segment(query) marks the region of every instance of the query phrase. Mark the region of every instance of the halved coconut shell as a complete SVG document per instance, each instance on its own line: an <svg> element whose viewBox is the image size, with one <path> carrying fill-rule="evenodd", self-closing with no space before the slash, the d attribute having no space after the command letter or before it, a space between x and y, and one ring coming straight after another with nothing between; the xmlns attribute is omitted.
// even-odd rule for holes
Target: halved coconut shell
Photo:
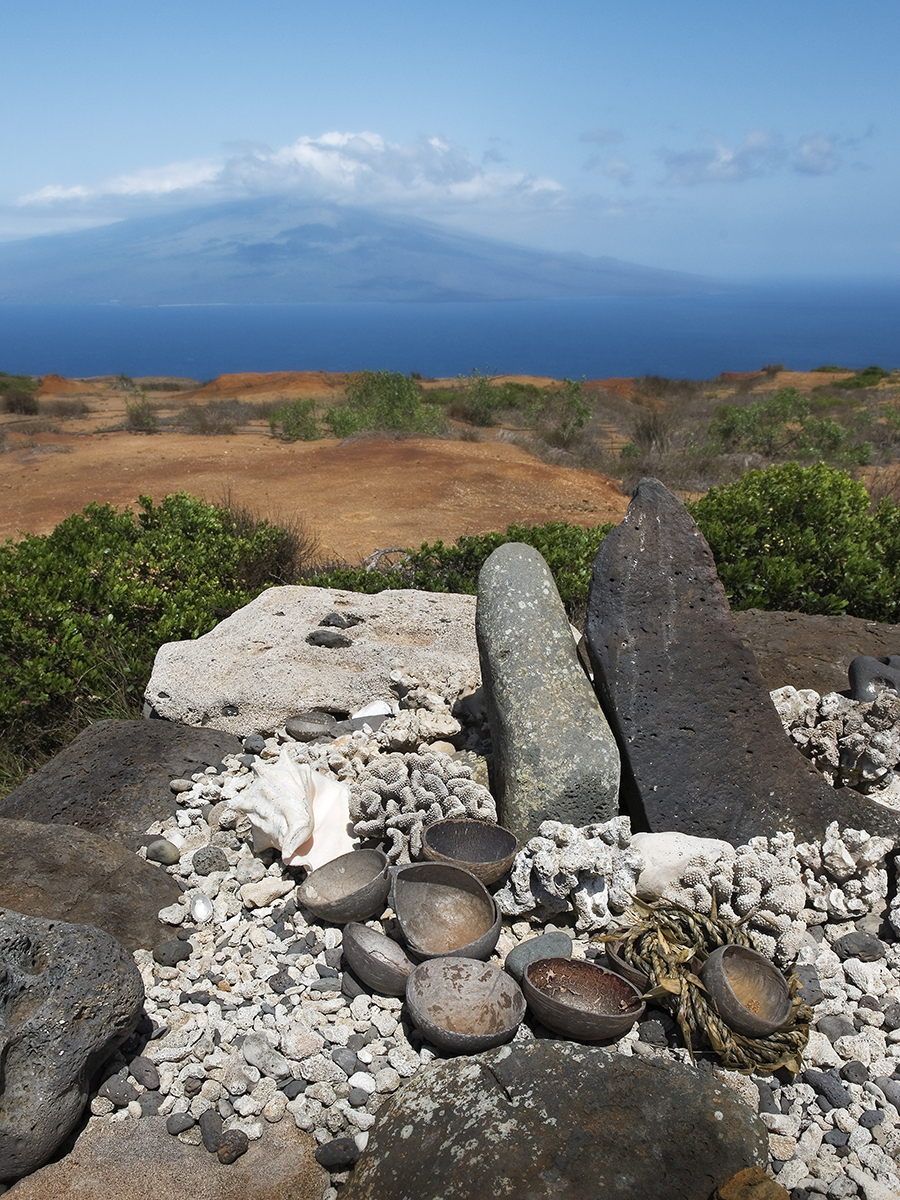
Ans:
<svg viewBox="0 0 900 1200"><path fill-rule="evenodd" d="M430 960L419 965L409 978L406 1000L411 1020L428 1042L454 1053L473 1054L510 1041L524 1016L526 1005L521 989L509 975L491 964L468 958L453 957Z"/></svg>

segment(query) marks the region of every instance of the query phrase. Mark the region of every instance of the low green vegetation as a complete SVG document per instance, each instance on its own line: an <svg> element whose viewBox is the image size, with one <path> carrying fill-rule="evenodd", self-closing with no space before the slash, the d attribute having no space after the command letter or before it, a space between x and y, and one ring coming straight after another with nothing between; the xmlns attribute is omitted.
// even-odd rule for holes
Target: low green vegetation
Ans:
<svg viewBox="0 0 900 1200"><path fill-rule="evenodd" d="M58 749L90 721L107 716L137 716L156 651L163 642L198 637L271 584L295 581L309 564L316 547L301 527L281 527L232 506L213 505L181 492L157 504L142 496L137 514L95 504L66 519L48 535L34 535L0 546L0 744L0 790Z"/></svg>
<svg viewBox="0 0 900 1200"><path fill-rule="evenodd" d="M274 409L269 416L269 423L271 431L285 441L291 442L300 440L311 441L323 436L315 415L315 401L311 399L297 399Z"/></svg>
<svg viewBox="0 0 900 1200"><path fill-rule="evenodd" d="M567 447L586 426L591 416L592 407L583 390L583 381L564 380L561 386L545 387L508 380L498 384L488 372L473 370L467 377L459 376L456 388L435 390L428 394L431 401L442 405L450 417L480 427L487 427L507 421L534 430L551 445Z"/></svg>
<svg viewBox="0 0 900 1200"><path fill-rule="evenodd" d="M710 545L731 604L738 609L755 608L823 614L846 614L893 623L900 621L900 590L896 587L900 565L900 509L891 498L884 498L873 508L866 487L847 473L820 463L808 467L792 462L762 470L752 470L730 486L711 489L701 500L687 506Z"/></svg>
<svg viewBox="0 0 900 1200"><path fill-rule="evenodd" d="M344 404L328 408L324 418L325 423L336 437L345 438L363 431L375 431L435 434L442 432L445 424L443 414L439 406L423 401L417 382L410 376L388 371L361 371L348 382Z"/></svg>

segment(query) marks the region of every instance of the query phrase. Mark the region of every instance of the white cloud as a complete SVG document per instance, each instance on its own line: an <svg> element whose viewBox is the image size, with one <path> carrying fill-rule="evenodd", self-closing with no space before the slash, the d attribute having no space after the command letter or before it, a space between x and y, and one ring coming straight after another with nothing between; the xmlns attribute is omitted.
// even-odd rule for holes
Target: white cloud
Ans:
<svg viewBox="0 0 900 1200"><path fill-rule="evenodd" d="M182 206L259 195L290 193L300 198L396 209L413 209L423 215L441 215L473 207L541 207L557 204L564 189L556 180L492 166L490 153L484 166L476 163L466 151L439 136L423 136L413 143L397 145L372 132L350 133L330 132L317 137L302 136L290 145L274 150L257 143L232 145L227 157L179 162L116 176L94 185L47 186L18 200L20 208L56 214L104 213L112 218L158 208L160 202Z"/></svg>
<svg viewBox="0 0 900 1200"><path fill-rule="evenodd" d="M667 170L664 182L670 186L688 186L711 182L737 182L768 173L783 164L785 153L780 135L764 130L749 131L742 143L732 148L717 138L710 139L712 143L709 147L681 152L663 150L661 154Z"/></svg>
<svg viewBox="0 0 900 1200"><path fill-rule="evenodd" d="M841 162L837 154L838 138L820 133L803 136L799 141L794 154L793 167L798 172L815 175L830 174L837 170Z"/></svg>

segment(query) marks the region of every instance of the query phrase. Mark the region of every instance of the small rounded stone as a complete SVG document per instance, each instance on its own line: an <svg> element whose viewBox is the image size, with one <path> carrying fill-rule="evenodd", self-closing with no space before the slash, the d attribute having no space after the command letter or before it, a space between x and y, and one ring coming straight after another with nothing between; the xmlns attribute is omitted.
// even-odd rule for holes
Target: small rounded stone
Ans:
<svg viewBox="0 0 900 1200"><path fill-rule="evenodd" d="M215 871L227 871L229 867L228 860L223 850L219 846L207 845L199 848L194 852L191 861L192 869L197 875L205 876Z"/></svg>
<svg viewBox="0 0 900 1200"><path fill-rule="evenodd" d="M869 1077L868 1071L862 1063L855 1060L846 1063L841 1067L839 1072L843 1080L849 1083L861 1085L867 1081Z"/></svg>
<svg viewBox="0 0 900 1200"><path fill-rule="evenodd" d="M188 1113L176 1113L169 1116L166 1121L166 1128L168 1133L174 1136L180 1134L193 1127L196 1123L195 1118Z"/></svg>
<svg viewBox="0 0 900 1200"><path fill-rule="evenodd" d="M858 930L840 937L833 943L832 948L842 961L851 958L857 958L864 962L873 962L885 956L885 946L876 936L862 931Z"/></svg>
<svg viewBox="0 0 900 1200"><path fill-rule="evenodd" d="M128 1083L126 1079L117 1075L109 1078L102 1084L98 1091L98 1095L109 1100L118 1108L126 1108L129 1102L138 1100L138 1094L132 1085Z"/></svg>
<svg viewBox="0 0 900 1200"><path fill-rule="evenodd" d="M153 1091L158 1090L160 1086L159 1074L155 1065L148 1059L142 1056L137 1056L129 1062L129 1072L135 1080L148 1090Z"/></svg>
<svg viewBox="0 0 900 1200"><path fill-rule="evenodd" d="M320 1146L315 1153L315 1159L322 1166L332 1170L338 1170L352 1166L358 1161L360 1154L359 1148L352 1138L344 1136L336 1138Z"/></svg>
<svg viewBox="0 0 900 1200"><path fill-rule="evenodd" d="M170 781L170 788L173 793L178 794L189 791L193 788L193 781L185 778L178 778Z"/></svg>
<svg viewBox="0 0 900 1200"><path fill-rule="evenodd" d="M159 863L165 866L173 865L180 860L180 850L171 842L164 838L158 838L148 844L146 851L147 860Z"/></svg>
<svg viewBox="0 0 900 1200"><path fill-rule="evenodd" d="M216 1153L220 1162L226 1165L233 1163L237 1158L246 1153L249 1146L249 1138L243 1130L237 1129L229 1129L222 1132L220 1144Z"/></svg>
<svg viewBox="0 0 900 1200"><path fill-rule="evenodd" d="M265 749L265 740L260 734L251 734L243 740L243 749L250 754L257 755L262 753Z"/></svg>
<svg viewBox="0 0 900 1200"><path fill-rule="evenodd" d="M883 1122L885 1114L881 1111L877 1110L867 1110L862 1113L858 1119L858 1123L862 1128L870 1130Z"/></svg>
<svg viewBox="0 0 900 1200"><path fill-rule="evenodd" d="M188 1075L183 1082L183 1088L185 1096L190 1097L194 1097L200 1093L204 1081L200 1077L193 1075Z"/></svg>
<svg viewBox="0 0 900 1200"><path fill-rule="evenodd" d="M217 1153L222 1144L223 1126L222 1118L215 1109L209 1108L199 1118L199 1124L204 1146L209 1153Z"/></svg>
<svg viewBox="0 0 900 1200"><path fill-rule="evenodd" d="M336 724L335 719L331 714L317 710L311 710L290 717L285 723L285 730L289 736L298 741L309 742L321 737L327 737L332 735Z"/></svg>
<svg viewBox="0 0 900 1200"><path fill-rule="evenodd" d="M333 1061L345 1072L348 1077L353 1075L358 1069L358 1061L355 1052L345 1047L338 1046L332 1052L331 1056Z"/></svg>
<svg viewBox="0 0 900 1200"><path fill-rule="evenodd" d="M190 957L192 949L190 943L173 939L161 943L154 948L152 953L155 961L162 966L172 967Z"/></svg>

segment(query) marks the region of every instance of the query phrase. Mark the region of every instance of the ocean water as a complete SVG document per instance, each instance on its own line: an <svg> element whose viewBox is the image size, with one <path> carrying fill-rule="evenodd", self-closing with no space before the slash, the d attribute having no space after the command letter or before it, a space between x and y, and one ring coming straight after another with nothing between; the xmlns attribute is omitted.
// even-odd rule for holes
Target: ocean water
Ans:
<svg viewBox="0 0 900 1200"><path fill-rule="evenodd" d="M435 376L466 374L472 370L579 378L657 374L675 378L713 378L721 372L752 370L777 361L799 371L828 363L858 368L875 363L888 368L900 366L900 282L773 283L738 286L710 295L477 303L404 304L206 305L143 307L84 305L0 305L0 371L78 377L108 374L189 376L203 380L239 371L386 369Z"/></svg>

